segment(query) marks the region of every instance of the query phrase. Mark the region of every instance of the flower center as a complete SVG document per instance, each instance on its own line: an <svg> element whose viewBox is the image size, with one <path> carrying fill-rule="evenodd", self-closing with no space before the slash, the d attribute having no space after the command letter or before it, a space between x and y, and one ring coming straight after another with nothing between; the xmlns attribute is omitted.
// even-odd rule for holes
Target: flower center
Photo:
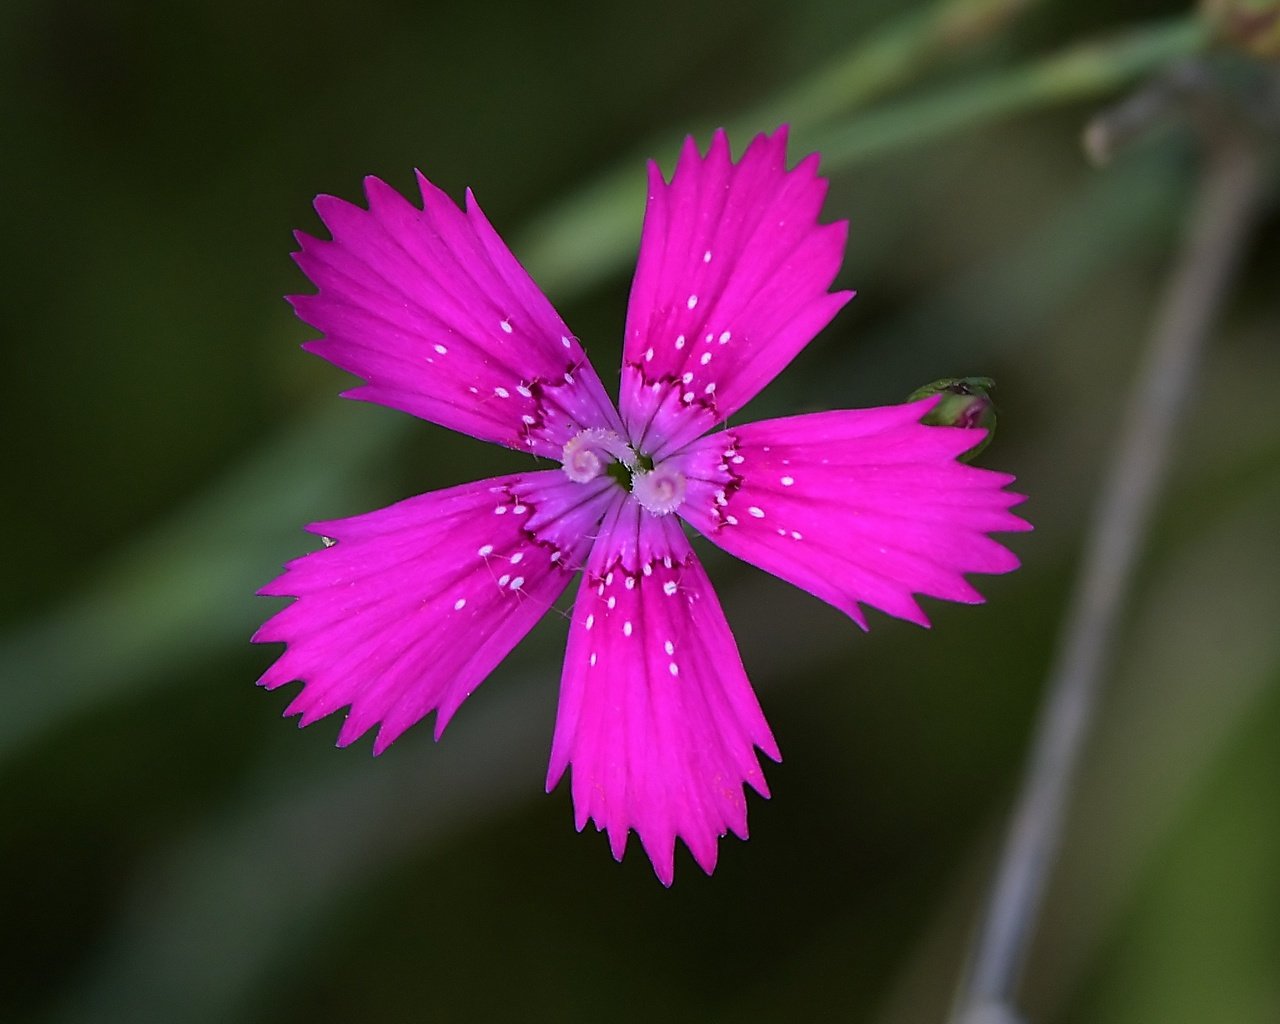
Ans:
<svg viewBox="0 0 1280 1024"><path fill-rule="evenodd" d="M686 485L685 475L669 464L655 464L649 455L637 452L614 431L604 428L588 428L581 431L565 444L562 455L562 468L568 478L579 483L586 483L606 473L629 491L640 505L652 514L661 516L675 511L684 500Z"/></svg>

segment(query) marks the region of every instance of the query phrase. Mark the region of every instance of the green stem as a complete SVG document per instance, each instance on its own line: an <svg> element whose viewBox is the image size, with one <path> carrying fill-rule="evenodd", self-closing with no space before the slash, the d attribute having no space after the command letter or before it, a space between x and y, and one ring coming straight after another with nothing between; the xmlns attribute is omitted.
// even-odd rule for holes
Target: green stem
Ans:
<svg viewBox="0 0 1280 1024"><path fill-rule="evenodd" d="M1176 59L1200 50L1208 38L1204 26L1197 19L1181 18L1106 41L1083 44L1018 68L992 73L946 89L938 89L920 98L884 105L823 134L824 168L842 169L889 152L923 144L966 129L975 128L1013 114L1101 96Z"/></svg>
<svg viewBox="0 0 1280 1024"><path fill-rule="evenodd" d="M1097 501L1079 578L1050 671L1046 699L976 946L954 1018L958 1024L1015 1023L1014 996L1061 834L1084 743L1128 601L1138 560L1149 532L1185 405L1213 324L1222 305L1256 213L1263 182L1260 159L1248 141L1223 134L1211 150L1187 238L1167 284L1147 354L1137 376L1104 490Z"/></svg>

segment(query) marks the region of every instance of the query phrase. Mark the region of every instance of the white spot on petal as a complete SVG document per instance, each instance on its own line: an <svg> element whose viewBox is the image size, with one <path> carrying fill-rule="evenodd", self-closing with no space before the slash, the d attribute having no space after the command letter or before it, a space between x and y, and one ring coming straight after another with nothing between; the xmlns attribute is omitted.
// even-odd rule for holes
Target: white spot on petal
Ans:
<svg viewBox="0 0 1280 1024"><path fill-rule="evenodd" d="M523 552L517 552L511 556L510 559L511 564L518 564L522 560L524 556Z"/></svg>
<svg viewBox="0 0 1280 1024"><path fill-rule="evenodd" d="M760 519L764 518L765 512L758 506L753 505L748 508L749 514L754 517Z"/></svg>
<svg viewBox="0 0 1280 1024"><path fill-rule="evenodd" d="M686 337L682 334L676 338L674 345L677 350L678 350L683 348L686 342Z"/></svg>
<svg viewBox="0 0 1280 1024"><path fill-rule="evenodd" d="M674 643L669 639L664 642L664 650L667 655L670 656L674 654Z"/></svg>
<svg viewBox="0 0 1280 1024"><path fill-rule="evenodd" d="M495 508L494 513L496 515L504 515L508 511L507 506L503 505L499 505Z"/></svg>
<svg viewBox="0 0 1280 1024"><path fill-rule="evenodd" d="M609 610L613 610L616 606L616 596L610 595L607 600L606 604Z"/></svg>
<svg viewBox="0 0 1280 1024"><path fill-rule="evenodd" d="M585 622L585 628L588 630L592 629L594 624L594 614L589 614Z"/></svg>
<svg viewBox="0 0 1280 1024"><path fill-rule="evenodd" d="M594 667L597 662L597 656L595 652L592 652L589 658L589 662L590 666Z"/></svg>
<svg viewBox="0 0 1280 1024"><path fill-rule="evenodd" d="M668 669L671 675L675 677L679 675L679 668L677 664L673 661L669 663Z"/></svg>
<svg viewBox="0 0 1280 1024"><path fill-rule="evenodd" d="M731 515L727 515L724 520L727 524L732 525L738 525L738 520L735 516Z"/></svg>
<svg viewBox="0 0 1280 1024"><path fill-rule="evenodd" d="M681 381L686 385L692 382L693 378L693 372L687 372L682 375Z"/></svg>
<svg viewBox="0 0 1280 1024"><path fill-rule="evenodd" d="M498 578L497 582L498 586L503 587L507 585L511 578L509 574L504 574Z"/></svg>
<svg viewBox="0 0 1280 1024"><path fill-rule="evenodd" d="M527 387L523 385L517 386L517 393L526 398L532 398L532 391Z"/></svg>
<svg viewBox="0 0 1280 1024"><path fill-rule="evenodd" d="M652 361L654 354L654 349L651 347L646 350L645 356L645 361Z"/></svg>
<svg viewBox="0 0 1280 1024"><path fill-rule="evenodd" d="M678 589L677 584L673 581L666 581L663 586L664 593L668 596L674 596Z"/></svg>
<svg viewBox="0 0 1280 1024"><path fill-rule="evenodd" d="M793 485L795 481L793 477L788 475L781 477L780 483L784 486L789 487Z"/></svg>
<svg viewBox="0 0 1280 1024"><path fill-rule="evenodd" d="M712 353L708 351L709 352L704 352L700 358L700 364L705 366L709 363L712 357Z"/></svg>
<svg viewBox="0 0 1280 1024"><path fill-rule="evenodd" d="M570 339L566 336L562 336L561 341L562 345L567 349L571 347L571 343Z"/></svg>
<svg viewBox="0 0 1280 1024"><path fill-rule="evenodd" d="M712 251L708 250L704 252L703 258L703 262L707 263L711 262L712 256Z"/></svg>
<svg viewBox="0 0 1280 1024"><path fill-rule="evenodd" d="M455 611L459 611L463 609L467 603L465 598L460 598L455 602L453 607Z"/></svg>
<svg viewBox="0 0 1280 1024"><path fill-rule="evenodd" d="M448 350L443 344L435 344L434 349L438 354L442 355L447 354Z"/></svg>
<svg viewBox="0 0 1280 1024"><path fill-rule="evenodd" d="M692 311L696 306L698 302L698 296L695 294L691 294L687 301L687 308Z"/></svg>
<svg viewBox="0 0 1280 1024"><path fill-rule="evenodd" d="M486 544L478 549L477 554L481 557L486 557L492 553L494 549L493 544Z"/></svg>
<svg viewBox="0 0 1280 1024"><path fill-rule="evenodd" d="M509 392L505 387L497 386L494 390L496 396L504 399L509 397Z"/></svg>
<svg viewBox="0 0 1280 1024"><path fill-rule="evenodd" d="M504 319L499 323L504 333L511 334L513 329L508 319Z"/></svg>
<svg viewBox="0 0 1280 1024"><path fill-rule="evenodd" d="M630 637L632 634L632 624L630 620L626 620L623 625L623 632L624 636Z"/></svg>
<svg viewBox="0 0 1280 1024"><path fill-rule="evenodd" d="M720 335L718 340L721 345L726 344L730 341L732 336L730 331L726 330Z"/></svg>

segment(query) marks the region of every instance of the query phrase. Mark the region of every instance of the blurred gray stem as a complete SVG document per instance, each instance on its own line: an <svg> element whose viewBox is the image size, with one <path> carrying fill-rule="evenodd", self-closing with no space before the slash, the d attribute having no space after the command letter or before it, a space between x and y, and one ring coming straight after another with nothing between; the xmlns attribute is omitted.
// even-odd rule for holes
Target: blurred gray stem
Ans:
<svg viewBox="0 0 1280 1024"><path fill-rule="evenodd" d="M1074 777L1102 680L1110 666L1113 643L1123 618L1135 568L1172 452L1177 427L1205 345L1248 236L1263 179L1260 157L1244 133L1225 126L1220 119L1206 130L1206 163L1185 240L1166 286L1105 484L1095 507L1077 583L1048 678L1046 699L968 971L958 995L952 1020L958 1024L1015 1024L1014 998L1050 870L1054 862Z"/></svg>

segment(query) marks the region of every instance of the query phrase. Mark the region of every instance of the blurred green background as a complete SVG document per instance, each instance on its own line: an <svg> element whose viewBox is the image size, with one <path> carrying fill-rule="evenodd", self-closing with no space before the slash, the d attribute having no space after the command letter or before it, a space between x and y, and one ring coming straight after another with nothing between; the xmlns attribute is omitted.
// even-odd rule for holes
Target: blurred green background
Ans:
<svg viewBox="0 0 1280 1024"><path fill-rule="evenodd" d="M7 463L0 750L5 969L0 972L0 1019L33 1021L688 1020L940 1021L947 1010L1016 781L1093 500L1200 167L1192 135L1174 120L1096 170L1078 144L1087 118L1204 43L1206 32L1182 3L1024 0L579 3L173 3L10 0L0 8ZM468 184L612 382L642 209L645 155L670 168L681 137L727 123L736 148L782 119L794 124L792 155L820 149L833 184L825 215L852 221L843 283L861 295L743 416L894 402L934 377L988 373L998 380L1002 430L982 462L1017 474L1036 532L1011 538L1025 568L981 583L985 608L930 605L930 632L874 614L866 636L830 608L700 544L786 760L768 771L773 800L752 800L750 842L725 841L712 879L681 852L673 889L661 887L635 843L620 867L597 834L575 835L567 788L542 794L566 625L551 615L465 706L439 746L420 725L375 761L368 741L335 751L336 717L300 731L278 716L291 694L252 686L276 653L246 641L276 604L252 593L311 543L300 526L527 464L521 457L336 395L348 378L296 347L310 335L279 296L309 287L290 261L291 229L320 230L309 201L319 191L356 199L366 172L407 189L415 165L456 197ZM1278 220L1266 207L1198 383L1095 732L1029 969L1024 1003L1035 1023L1280 1021L1280 539Z"/></svg>

